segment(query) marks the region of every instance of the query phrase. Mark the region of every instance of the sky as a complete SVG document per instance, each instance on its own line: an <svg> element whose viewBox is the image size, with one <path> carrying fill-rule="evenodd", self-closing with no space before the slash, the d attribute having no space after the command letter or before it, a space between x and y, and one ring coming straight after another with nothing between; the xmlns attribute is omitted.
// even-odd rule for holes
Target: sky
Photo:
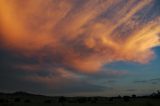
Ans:
<svg viewBox="0 0 160 106"><path fill-rule="evenodd" d="M23 91L40 94L54 96L106 96L129 95L133 94L142 95L150 94L160 88L160 6L160 0L25 0L1 0L0 3L0 92L8 92Z"/></svg>

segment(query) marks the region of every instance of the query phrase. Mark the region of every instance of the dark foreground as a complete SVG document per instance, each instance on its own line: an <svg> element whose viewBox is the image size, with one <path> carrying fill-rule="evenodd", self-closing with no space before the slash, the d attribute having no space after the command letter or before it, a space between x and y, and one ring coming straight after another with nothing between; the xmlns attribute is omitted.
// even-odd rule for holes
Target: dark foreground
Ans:
<svg viewBox="0 0 160 106"><path fill-rule="evenodd" d="M135 95L130 96L132 97L127 96L121 97L122 96L114 97L109 97L111 98L105 97L51 97L39 95L35 95L22 92L16 92L18 93L8 94L0 93L0 106L160 106L160 99L159 95L152 95L148 96L138 97Z"/></svg>

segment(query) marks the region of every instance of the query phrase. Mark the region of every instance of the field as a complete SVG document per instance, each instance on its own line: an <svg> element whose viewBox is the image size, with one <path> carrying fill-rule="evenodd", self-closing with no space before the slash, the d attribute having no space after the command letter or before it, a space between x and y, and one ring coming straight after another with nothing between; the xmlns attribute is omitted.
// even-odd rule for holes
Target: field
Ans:
<svg viewBox="0 0 160 106"><path fill-rule="evenodd" d="M24 94L1 94L0 97L0 106L160 106L160 98L142 97L116 97L112 98L102 97L51 97L38 95Z"/></svg>

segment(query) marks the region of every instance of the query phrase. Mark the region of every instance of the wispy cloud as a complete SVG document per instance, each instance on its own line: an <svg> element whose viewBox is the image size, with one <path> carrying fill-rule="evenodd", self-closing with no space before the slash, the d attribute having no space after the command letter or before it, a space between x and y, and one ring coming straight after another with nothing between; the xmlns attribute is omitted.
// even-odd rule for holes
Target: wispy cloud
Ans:
<svg viewBox="0 0 160 106"><path fill-rule="evenodd" d="M143 11L143 9L148 7L155 2L152 0L133 0L135 1L127 0L85 0L59 0L61 1L53 0L47 0L45 1L41 0L37 1L29 0L25 1L15 0L5 1L7 0L0 0L0 11L1 17L0 22L1 37L1 41L3 41L3 48L11 50L19 54L23 55L27 57L36 57L38 61L45 63L45 62L49 62L54 66L56 65L65 68L75 70L82 72L87 72L91 73L101 69L103 65L109 63L117 61L128 61L142 63L146 63L151 60L154 55L152 48L160 45L159 36L160 30L160 21L159 17L155 17L144 23L142 23L141 15L138 13ZM148 19L147 15L145 18Z"/></svg>
<svg viewBox="0 0 160 106"><path fill-rule="evenodd" d="M142 80L138 80L134 81L134 83L138 83L143 84L144 83L155 84L159 84L160 80L160 78L153 78L155 79Z"/></svg>

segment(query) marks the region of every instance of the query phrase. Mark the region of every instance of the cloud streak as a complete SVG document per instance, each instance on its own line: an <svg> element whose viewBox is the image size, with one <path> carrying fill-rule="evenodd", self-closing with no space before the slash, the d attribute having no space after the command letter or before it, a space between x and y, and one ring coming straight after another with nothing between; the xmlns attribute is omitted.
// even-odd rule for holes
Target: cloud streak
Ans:
<svg viewBox="0 0 160 106"><path fill-rule="evenodd" d="M138 80L133 82L135 83L144 84L142 83L155 84L155 85L159 84L160 78L153 78L155 79L143 80Z"/></svg>
<svg viewBox="0 0 160 106"><path fill-rule="evenodd" d="M128 61L142 63L146 63L150 61L154 55L152 48L156 47L160 45L159 35L160 31L160 17L155 17L146 22L142 22L141 16L142 15L138 14L155 2L152 0L133 0L135 1L127 0L128 1L122 0L80 0L59 0L47 0L45 1L41 0L37 1L29 0L25 1L15 0L0 0L0 12L1 16L0 23L1 37L2 47L8 50L11 50L17 53L25 56L34 57L36 56L38 60L44 63L48 63L48 62L54 66L58 66L83 72L95 72L103 67L103 65L109 63L117 61Z"/></svg>

